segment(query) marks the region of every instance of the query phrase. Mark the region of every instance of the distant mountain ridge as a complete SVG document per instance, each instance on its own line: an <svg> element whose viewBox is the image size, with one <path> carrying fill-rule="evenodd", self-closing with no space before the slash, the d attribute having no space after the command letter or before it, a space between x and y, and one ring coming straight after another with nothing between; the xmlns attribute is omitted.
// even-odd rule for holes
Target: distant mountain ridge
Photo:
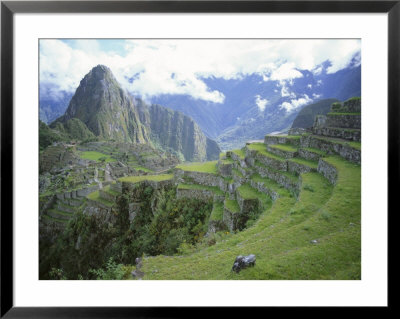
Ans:
<svg viewBox="0 0 400 319"><path fill-rule="evenodd" d="M207 137L214 140L225 150L241 147L249 140L258 139L271 132L288 130L303 107L328 98L333 98L343 101L353 96L361 96L361 66L355 62L347 67L335 73L328 73L329 62L325 62L319 73L302 70L298 70L302 76L288 81L265 81L261 74L253 74L234 79L226 79L213 77L201 78L211 91L220 91L225 97L224 103L215 103L194 98L188 95L167 94L150 97L148 105L157 104L182 113L195 121ZM138 135L135 139L147 141L151 139L139 126L135 126L137 115L134 111L127 124L120 128L119 134L130 137L130 131L135 131ZM48 101L41 98L40 107L41 117L47 115L46 111L50 106ZM295 105L289 110L284 108L285 103ZM101 124L102 131L108 131ZM55 104L55 108L59 109L60 104ZM264 103L261 107L258 103ZM131 129L127 128L133 125Z"/></svg>
<svg viewBox="0 0 400 319"><path fill-rule="evenodd" d="M64 114L49 125L50 127L71 136L72 131L78 134L76 138L83 137L87 138L96 137L102 139L133 143L148 143L176 153L188 161L196 161L213 160L218 158L220 151L218 144L205 136L198 125L190 118L182 113L168 109L159 105L148 105L139 99L135 100L123 90L108 67L99 64L91 70L81 81Z"/></svg>
<svg viewBox="0 0 400 319"><path fill-rule="evenodd" d="M309 128L313 126L314 120L316 115L326 115L330 110L332 104L340 101L336 99L325 99L317 102L318 103L313 103L306 106L298 113L292 124L291 128Z"/></svg>

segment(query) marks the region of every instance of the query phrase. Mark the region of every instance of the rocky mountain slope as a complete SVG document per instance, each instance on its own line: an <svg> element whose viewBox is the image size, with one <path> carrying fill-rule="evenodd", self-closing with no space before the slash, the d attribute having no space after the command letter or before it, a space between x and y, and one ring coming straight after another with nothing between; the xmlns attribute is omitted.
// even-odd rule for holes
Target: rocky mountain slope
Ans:
<svg viewBox="0 0 400 319"><path fill-rule="evenodd" d="M361 67L354 64L333 74L327 73L326 69L328 65L323 66L322 71L318 74L303 70L297 70L302 76L289 81L265 81L261 75L254 74L236 79L211 78L203 79L210 90L221 92L225 97L224 103L215 103L198 99L183 95L163 95L152 97L151 101L182 112L194 119L208 136L216 140L222 149L227 150L234 148L242 147L246 141L261 138L267 133L282 131L289 128L298 113L303 107L323 99L335 98L342 101L352 97L361 95Z"/></svg>
<svg viewBox="0 0 400 319"><path fill-rule="evenodd" d="M188 161L195 161L214 160L218 158L221 151L217 143L204 135L197 123L187 116L180 112L172 110L156 104L148 105L139 99L136 99L134 104L138 106L141 121L151 133L151 139L156 145L160 145L164 148L172 152L181 155Z"/></svg>
<svg viewBox="0 0 400 319"><path fill-rule="evenodd" d="M330 110L332 104L339 101L336 99L326 99L316 102L318 103L313 103L306 106L298 113L292 124L291 128L309 128L313 126L314 120L316 115L326 115Z"/></svg>
<svg viewBox="0 0 400 319"><path fill-rule="evenodd" d="M83 122L94 135L104 139L113 139L120 141L138 143L145 143L150 141L148 133L140 122L138 113L130 98L120 86L113 75L110 69L101 65L97 65L81 80L80 84L70 102L65 114L50 125L53 127L59 122L64 123L73 118L77 118Z"/></svg>
<svg viewBox="0 0 400 319"><path fill-rule="evenodd" d="M210 160L218 158L220 150L216 142L205 136L199 126L190 118L179 112L168 109L159 105L148 105L139 99L135 100L123 90L108 67L99 64L87 74L81 82L70 102L65 114L52 123L50 127L61 132L67 132L71 136L78 139L82 135L82 139L94 136L104 140L114 140L119 142L138 143L149 143L172 152L181 157L182 160L193 161L199 161Z"/></svg>

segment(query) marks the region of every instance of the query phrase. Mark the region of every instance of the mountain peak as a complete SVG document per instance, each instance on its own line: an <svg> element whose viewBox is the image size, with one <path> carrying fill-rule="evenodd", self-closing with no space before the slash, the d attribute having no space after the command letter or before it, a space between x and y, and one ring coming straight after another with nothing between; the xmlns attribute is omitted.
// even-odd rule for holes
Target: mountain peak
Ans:
<svg viewBox="0 0 400 319"><path fill-rule="evenodd" d="M98 81L106 79L116 80L111 70L107 66L99 64L91 69L91 71L85 76L83 80L84 82L88 82L89 80Z"/></svg>

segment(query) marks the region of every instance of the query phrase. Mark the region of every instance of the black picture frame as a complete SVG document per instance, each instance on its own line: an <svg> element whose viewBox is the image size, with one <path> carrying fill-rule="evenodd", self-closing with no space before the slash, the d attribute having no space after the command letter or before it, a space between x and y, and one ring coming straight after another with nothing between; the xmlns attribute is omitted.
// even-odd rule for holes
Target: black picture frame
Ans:
<svg viewBox="0 0 400 319"><path fill-rule="evenodd" d="M17 13L124 13L128 12L145 13L181 13L202 12L207 13L238 12L255 13L259 12L278 13L388 13L388 134L388 169L388 218L390 218L389 212L398 212L397 195L397 187L399 180L399 162L400 126L398 125L400 104L400 0L394 1L1 1L1 190L1 318L107 318L158 317L192 317L194 311L189 308L122 308L92 307L88 308L70 307L61 308L39 307L30 308L14 307L13 299L13 156L13 16ZM220 308L210 311L216 315L222 315L227 309ZM236 316L247 310L243 308L235 311Z"/></svg>

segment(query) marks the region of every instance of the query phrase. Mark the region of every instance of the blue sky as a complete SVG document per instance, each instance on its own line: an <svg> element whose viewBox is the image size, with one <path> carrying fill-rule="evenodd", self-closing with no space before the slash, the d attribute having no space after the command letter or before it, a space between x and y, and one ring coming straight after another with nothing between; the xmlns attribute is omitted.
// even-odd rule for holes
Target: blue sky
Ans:
<svg viewBox="0 0 400 319"><path fill-rule="evenodd" d="M224 102L223 93L208 88L203 79L212 76L228 79L236 79L252 74L258 74L266 81L276 81L280 83L282 95L288 91L293 80L302 76L301 70L308 70L316 74L320 72L334 73L348 66L355 56L361 57L361 41L356 39L316 40L299 40L295 39L281 40L224 40L216 39L202 40L198 39L186 40L139 39L135 40L111 39L41 39L40 44L40 74L41 94L56 95L60 92L74 92L82 78L96 65L103 64L109 67L117 79L125 89L144 98L162 94L186 94L195 98L217 103ZM322 68L322 62L329 61L328 67ZM262 108L264 103L261 96L258 100Z"/></svg>

